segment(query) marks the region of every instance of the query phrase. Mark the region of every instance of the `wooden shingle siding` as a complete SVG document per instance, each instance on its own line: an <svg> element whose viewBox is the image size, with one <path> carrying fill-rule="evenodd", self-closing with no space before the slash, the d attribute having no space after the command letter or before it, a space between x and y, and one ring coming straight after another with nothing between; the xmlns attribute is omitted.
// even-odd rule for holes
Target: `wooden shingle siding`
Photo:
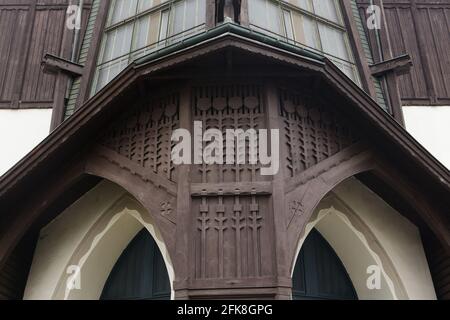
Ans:
<svg viewBox="0 0 450 320"><path fill-rule="evenodd" d="M404 105L450 105L450 0L383 0L389 36L394 56L398 56L407 53L411 56L413 63L410 73L399 77L399 90ZM369 41L376 63L380 60L376 47L376 39L374 30L369 30L364 26L369 36ZM358 6L361 13L368 17L365 11L370 2L366 0L358 0Z"/></svg>
<svg viewBox="0 0 450 320"><path fill-rule="evenodd" d="M4 106L8 107L13 99L16 80L20 72L19 67L21 63L20 59L22 42L18 39L25 39L27 19L30 15L28 6L17 6L11 7L3 5L0 8L0 30L2 30L0 37L0 106Z"/></svg>
<svg viewBox="0 0 450 320"><path fill-rule="evenodd" d="M80 54L78 59L78 63L82 65L86 63L89 50L91 42L93 36L94 28L96 20L100 6L100 0L93 0L92 7L90 12L89 17L80 51ZM73 114L75 107L80 88L80 78L77 78L73 83L70 89L70 93L65 112L65 117L66 119Z"/></svg>
<svg viewBox="0 0 450 320"><path fill-rule="evenodd" d="M365 30L363 24L360 13L356 4L356 0L351 0L351 3L353 14L358 32L359 36L364 52L366 58L369 64L373 64L374 60L372 54ZM382 80L378 78L373 77L374 84L376 95L376 100L381 107L388 112L388 108L382 87Z"/></svg>
<svg viewBox="0 0 450 320"><path fill-rule="evenodd" d="M66 13L69 0L5 0L0 2L0 57L0 108L52 108L55 100L55 87L57 75L51 74L44 74L40 65L45 54L50 53L66 59L70 59L70 48L64 48L65 43L71 45L73 33L66 30ZM64 42L64 31L71 38ZM85 1L88 6L90 1Z"/></svg>

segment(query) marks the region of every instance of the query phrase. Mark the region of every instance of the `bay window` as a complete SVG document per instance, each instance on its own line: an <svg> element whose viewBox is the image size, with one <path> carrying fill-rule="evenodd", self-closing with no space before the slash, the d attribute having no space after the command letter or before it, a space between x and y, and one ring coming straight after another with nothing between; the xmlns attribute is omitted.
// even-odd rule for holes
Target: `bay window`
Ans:
<svg viewBox="0 0 450 320"><path fill-rule="evenodd" d="M181 0L177 1L161 0L113 0L106 25L98 60L97 68L92 89L92 94L96 93L116 76L134 60L146 54L173 43L193 34L204 30L206 11L205 0Z"/></svg>
<svg viewBox="0 0 450 320"><path fill-rule="evenodd" d="M359 85L359 79L354 59L349 43L347 32L342 17L338 0L289 0L285 1L265 0L248 0L250 27L261 32L268 34L277 38L306 48L323 54L339 67L345 74Z"/></svg>

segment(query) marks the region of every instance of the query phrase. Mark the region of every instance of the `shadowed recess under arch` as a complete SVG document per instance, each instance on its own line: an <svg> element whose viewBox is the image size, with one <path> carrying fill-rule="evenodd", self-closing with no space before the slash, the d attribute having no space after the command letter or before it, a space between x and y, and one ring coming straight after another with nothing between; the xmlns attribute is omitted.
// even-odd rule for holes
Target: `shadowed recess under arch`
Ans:
<svg viewBox="0 0 450 320"><path fill-rule="evenodd" d="M134 238L123 252L113 268L103 289L101 296L101 300L168 300L170 299L171 291L168 273L162 256L157 245L148 231L144 228Z"/></svg>
<svg viewBox="0 0 450 320"><path fill-rule="evenodd" d="M330 299L337 300L357 300L358 298L355 290L348 274L341 261L332 248L317 230L313 229L306 239L299 254L295 267L293 277L293 300L300 300L312 299L317 300L326 300Z"/></svg>

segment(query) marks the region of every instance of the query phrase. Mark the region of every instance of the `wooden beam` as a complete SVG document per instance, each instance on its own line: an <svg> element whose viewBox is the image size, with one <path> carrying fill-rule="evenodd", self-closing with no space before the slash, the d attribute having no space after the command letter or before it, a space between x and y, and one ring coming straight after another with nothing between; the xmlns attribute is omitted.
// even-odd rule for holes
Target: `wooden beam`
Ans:
<svg viewBox="0 0 450 320"><path fill-rule="evenodd" d="M410 56L408 54L400 56L394 58L377 63L370 66L370 69L373 76L377 77L385 75L386 73L393 72L397 75L408 74L413 64Z"/></svg>
<svg viewBox="0 0 450 320"><path fill-rule="evenodd" d="M74 77L81 76L83 72L83 66L60 57L54 56L56 55L46 54L43 59L41 63L42 68L44 73L57 73L62 72L70 75Z"/></svg>
<svg viewBox="0 0 450 320"><path fill-rule="evenodd" d="M397 78L395 74L387 74L385 78L386 83L388 91L387 94L392 116L404 127L405 126L404 121L402 109L402 105L398 83ZM382 23L381 28L379 31L379 36L381 48L380 47L381 53L380 60L389 60L393 58L393 52L390 40L390 38L386 16L384 9L384 5L383 0L374 0L374 4L379 6L381 9Z"/></svg>

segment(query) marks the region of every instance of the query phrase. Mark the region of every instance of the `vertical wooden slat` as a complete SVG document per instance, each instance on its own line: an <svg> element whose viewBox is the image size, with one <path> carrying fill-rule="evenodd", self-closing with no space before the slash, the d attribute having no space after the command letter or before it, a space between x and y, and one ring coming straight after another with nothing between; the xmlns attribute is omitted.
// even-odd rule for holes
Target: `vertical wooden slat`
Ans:
<svg viewBox="0 0 450 320"><path fill-rule="evenodd" d="M57 86L57 75L43 73L41 66L43 56L48 53L55 54L67 59L66 51L62 52L62 48L70 48L71 44L64 36L66 29L65 23L67 7L70 2L69 0L8 0L0 3L0 27L2 31L0 35L0 54L2 58L0 62L0 108L52 108L56 103L61 104L61 100L57 99L56 95L62 92ZM85 0L86 8L90 8L91 0ZM71 0L72 3L78 3L78 0Z"/></svg>
<svg viewBox="0 0 450 320"><path fill-rule="evenodd" d="M396 56L407 53L411 56L413 63L410 73L399 77L399 89L403 105L450 105L450 58L448 53L450 49L450 22L449 18L450 6L450 0L431 1L419 0L403 1L379 0L374 3L381 3L385 14L388 39L392 47L392 55ZM378 61L374 32L367 29L375 61ZM364 11L370 3L368 0L357 0L360 11ZM379 34L384 35L383 27Z"/></svg>
<svg viewBox="0 0 450 320"><path fill-rule="evenodd" d="M23 63L19 63L19 68L17 74L14 84L14 92L11 101L11 108L19 108L19 99L20 99L23 82L25 75L25 65L23 61L27 60L30 45L30 41L32 37L33 26L35 18L37 0L30 0L30 7L28 11L28 19L27 17L25 36L21 40L21 48L20 53L18 56L18 60Z"/></svg>

